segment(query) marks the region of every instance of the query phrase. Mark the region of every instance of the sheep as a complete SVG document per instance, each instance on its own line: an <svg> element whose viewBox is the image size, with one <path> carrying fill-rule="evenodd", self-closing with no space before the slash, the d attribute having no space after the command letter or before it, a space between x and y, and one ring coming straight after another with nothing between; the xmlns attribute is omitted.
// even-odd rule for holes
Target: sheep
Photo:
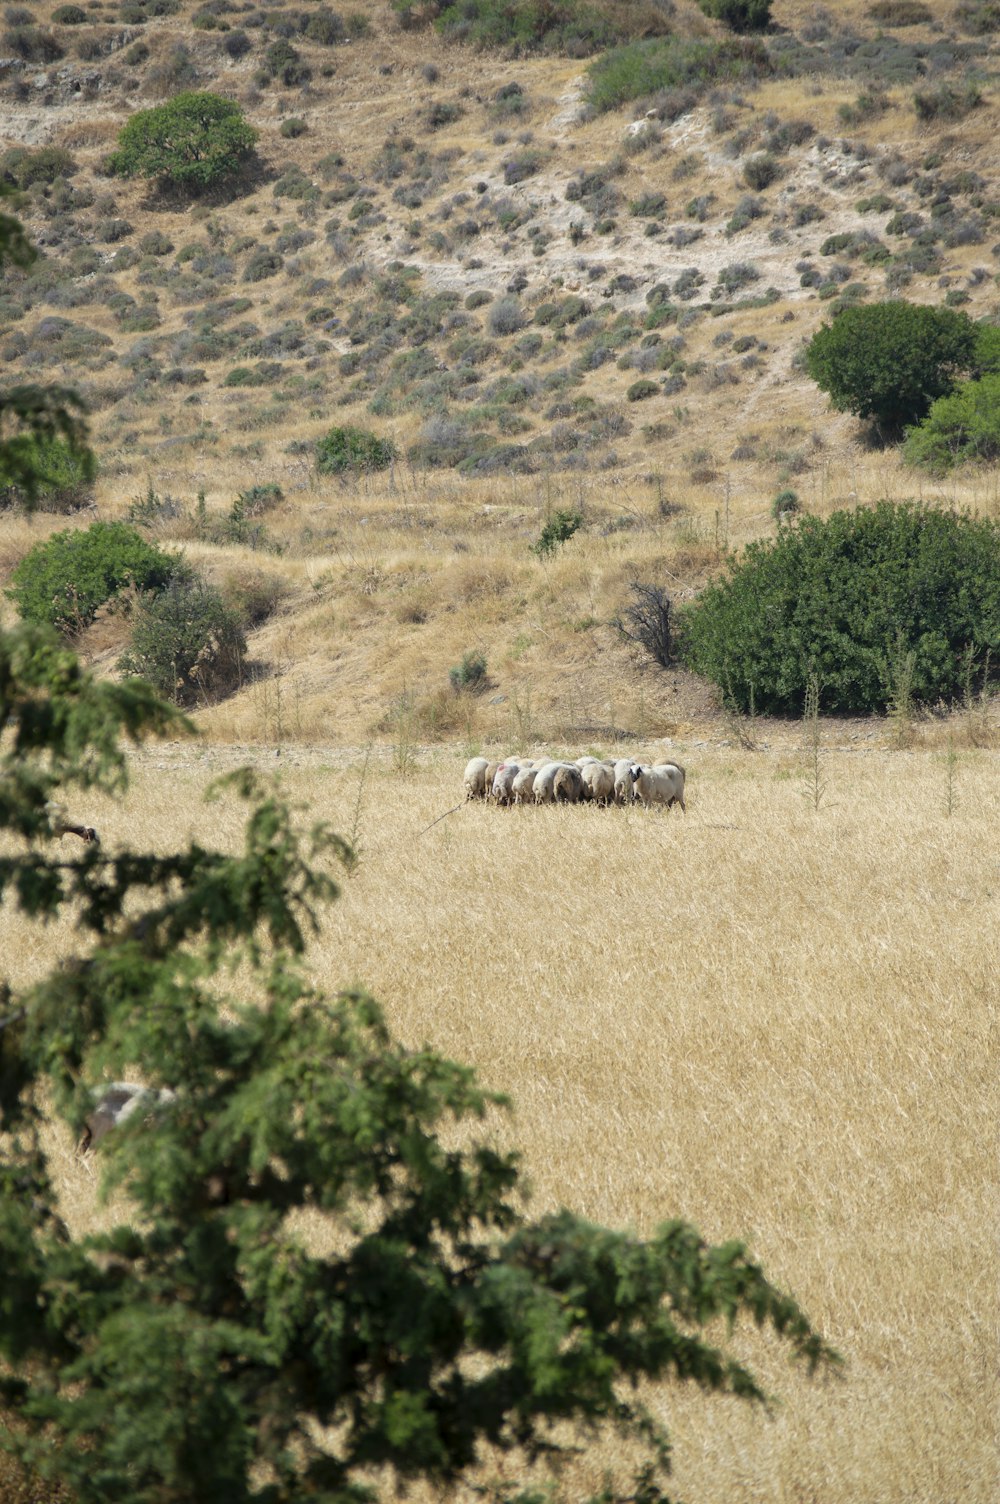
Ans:
<svg viewBox="0 0 1000 1504"><path fill-rule="evenodd" d="M654 803L664 803L669 809L677 802L686 813L684 798L685 772L678 764L661 764L653 767L636 766L632 771L634 796L647 807Z"/></svg>
<svg viewBox="0 0 1000 1504"><path fill-rule="evenodd" d="M571 763L559 768L555 776L553 784L553 796L556 802L566 802L575 803L580 801L582 789L582 775L580 769Z"/></svg>
<svg viewBox="0 0 1000 1504"><path fill-rule="evenodd" d="M139 1112L144 1113L147 1121L156 1109L165 1107L176 1101L176 1093L168 1088L156 1089L138 1083L112 1082L105 1088L88 1117L80 1145L81 1152L85 1152L100 1141L110 1130L126 1123Z"/></svg>
<svg viewBox="0 0 1000 1504"><path fill-rule="evenodd" d="M501 765L498 761L489 762L484 771L484 798L489 802L493 796L493 785L496 773Z"/></svg>
<svg viewBox="0 0 1000 1504"><path fill-rule="evenodd" d="M520 770L520 766L516 761L511 761L500 764L494 777L492 788L493 799L497 804L510 805L513 801L513 787L515 779Z"/></svg>
<svg viewBox="0 0 1000 1504"><path fill-rule="evenodd" d="M526 765L521 767L514 780L512 787L513 802L518 805L529 802L533 795L533 787L538 771L533 765Z"/></svg>
<svg viewBox="0 0 1000 1504"><path fill-rule="evenodd" d="M614 772L604 762L595 762L583 767L581 774L583 795L605 806L610 803L614 793Z"/></svg>
<svg viewBox="0 0 1000 1504"><path fill-rule="evenodd" d="M581 771L587 766L598 762L600 760L591 755L584 755L576 760L575 764Z"/></svg>
<svg viewBox="0 0 1000 1504"><path fill-rule="evenodd" d="M488 767L488 759L481 757L471 758L466 767L464 777L465 794L466 800L478 798L483 800L486 796L485 774Z"/></svg>
<svg viewBox="0 0 1000 1504"><path fill-rule="evenodd" d="M537 771L533 785L533 799L536 804L554 801L554 782L556 774L566 765L556 761L552 761L545 764Z"/></svg>
<svg viewBox="0 0 1000 1504"><path fill-rule="evenodd" d="M614 763L613 771L615 803L621 805L632 803L634 796L633 769L634 765L630 759L621 759Z"/></svg>
<svg viewBox="0 0 1000 1504"><path fill-rule="evenodd" d="M72 823L65 818L65 806L54 801L49 801L46 806L46 812L49 816L51 821L53 834L60 838L68 834L74 835L86 843L100 846L100 839L98 833L94 827Z"/></svg>

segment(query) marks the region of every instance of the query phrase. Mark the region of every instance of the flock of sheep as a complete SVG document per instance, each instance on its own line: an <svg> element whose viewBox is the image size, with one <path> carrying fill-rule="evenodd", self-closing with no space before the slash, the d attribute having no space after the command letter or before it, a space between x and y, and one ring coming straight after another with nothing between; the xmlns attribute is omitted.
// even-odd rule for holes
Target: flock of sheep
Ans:
<svg viewBox="0 0 1000 1504"><path fill-rule="evenodd" d="M685 771L677 763L642 765L627 759L603 761L591 756L583 756L574 762L516 759L494 762L482 757L473 758L467 764L464 776L466 799L482 799L498 805L593 802L602 806L621 805L638 802L647 807L653 804L678 805L684 811Z"/></svg>

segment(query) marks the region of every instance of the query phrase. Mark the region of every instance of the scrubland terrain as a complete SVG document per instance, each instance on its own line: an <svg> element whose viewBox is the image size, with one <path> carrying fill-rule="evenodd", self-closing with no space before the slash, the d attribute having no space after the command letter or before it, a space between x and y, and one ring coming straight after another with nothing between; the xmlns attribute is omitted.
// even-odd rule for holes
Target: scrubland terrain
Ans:
<svg viewBox="0 0 1000 1504"><path fill-rule="evenodd" d="M772 499L790 487L808 512L913 495L993 514L998 502L995 470L965 470L941 483L902 468L895 450L873 448L855 419L834 412L800 366L804 343L843 301L902 294L990 318L995 310L994 35L987 6L936 6L881 26L862 3L821 8L776 0L765 60L714 86L704 80L614 109L594 110L590 58L480 50L421 27L403 30L387 5L358 7L320 44L300 29L305 12L185 4L90 6L83 25L49 25L45 6L30 13L63 56L45 66L12 52L0 68L0 165L24 178L23 151L64 153L28 191L21 213L45 255L29 273L9 271L0 303L1 353L10 378L72 381L89 400L100 473L83 521L131 516L242 601L255 588L245 688L202 714L203 729L221 739L333 737L350 746L390 736L394 719L411 720L422 740L493 735L495 707L529 699L543 731L668 728L675 694L631 664L608 625L634 577L657 580L682 602L745 541L773 531ZM260 133L257 166L240 191L194 201L106 172L106 159L128 117L184 88L212 88L238 101ZM401 458L390 470L349 483L315 473L314 443L334 422L367 426L394 442ZM627 12L635 35L658 27L705 40L727 35L688 1ZM586 526L551 565L528 553L547 516L562 506L582 510ZM0 577L62 517L7 515L0 536ZM449 694L448 668L471 649L486 654L492 694L472 705ZM81 648L110 671L127 628L120 618L100 623ZM255 517L233 518L237 495L270 483L283 499ZM291 86L269 72L270 50L284 39L297 54ZM711 711L704 696L677 686L689 722ZM760 156L774 163L774 181L752 189Z"/></svg>
<svg viewBox="0 0 1000 1504"><path fill-rule="evenodd" d="M251 626L244 686L195 714L203 740L143 753L125 803L86 811L106 841L166 846L207 825L198 800L212 773L245 759L283 768L288 787L356 842L361 858L309 959L317 981L331 990L358 979L385 1003L393 1030L471 1062L517 1105L501 1134L522 1145L538 1211L565 1202L597 1220L647 1230L671 1215L690 1217L709 1238L741 1236L848 1359L844 1380L810 1386L748 1335L745 1351L783 1403L772 1419L698 1396L668 1395L678 1497L702 1504L984 1504L996 1498L996 1178L997 758L990 705L902 726L876 720L822 725L819 752L798 723L735 721L700 681L641 663L610 624L636 578L689 600L738 547L774 531L773 497L791 487L808 513L909 496L998 515L995 468L928 481L830 407L801 367L802 346L842 300L904 296L997 314L996 34L968 23L975 6L930 3L926 21L884 28L855 0L832 8L774 0L773 73L663 99L600 113L587 106L588 59L481 51L399 23L387 5L357 3L354 30L330 47L291 33L310 76L292 86L258 78L282 12L215 8L230 30L193 25L194 4L137 22L94 2L84 25L50 25L48 1L29 10L65 53L47 64L0 57L0 153L55 146L72 158L56 181L33 186L19 211L45 255L30 273L8 271L0 291L0 354L7 379L69 381L86 395L100 474L83 511L0 514L0 586L30 545L54 529L129 516L232 593L269 598L269 614ZM472 750L657 753L665 742L688 770L689 813L459 809L462 762ZM190 202L105 174L104 161L128 115L192 86L235 97L260 131L258 172L238 195ZM358 423L394 440L401 457L389 471L344 482L315 474L314 443L333 423ZM17 983L37 974L70 935L37 935L7 920L4 960ZM94 1171L62 1144L57 1154L65 1205L79 1227L96 1219ZM99 671L112 673L128 625L101 617L77 645ZM559 507L580 509L585 526L548 560L529 549ZM983 93L975 107L920 115L913 95L973 80ZM281 500L242 532L231 525L236 495L262 483L280 486ZM489 662L484 694L455 694L448 669L472 649ZM587 1450L563 1480L566 1500L599 1486L607 1454ZM745 164L764 150L780 164L773 183L750 189ZM685 0L671 22L705 38L723 33ZM236 840L238 811L225 802L209 815L220 843ZM253 46L233 58L225 38L243 26Z"/></svg>

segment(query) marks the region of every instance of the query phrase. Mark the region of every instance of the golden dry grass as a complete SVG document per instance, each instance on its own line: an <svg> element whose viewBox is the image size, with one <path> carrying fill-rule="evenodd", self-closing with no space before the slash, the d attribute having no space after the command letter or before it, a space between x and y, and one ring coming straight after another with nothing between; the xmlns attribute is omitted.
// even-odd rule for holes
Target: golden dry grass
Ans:
<svg viewBox="0 0 1000 1504"><path fill-rule="evenodd" d="M694 1502L986 1504L996 1498L996 991L1000 879L991 832L1000 813L996 754L962 750L956 769L954 815L945 815L947 766L940 751L824 750L820 809L810 799L807 755L790 731L781 750L758 753L675 745L689 771L689 815L556 808L502 812L471 805L426 828L460 797L462 756L455 748L421 754L412 777L399 779L387 754L374 753L362 788L361 755L317 747L284 755L286 787L359 841L360 863L309 956L309 973L326 990L360 980L385 1003L393 1032L477 1064L487 1085L512 1093L517 1106L508 1137L522 1146L537 1213L564 1203L592 1218L646 1232L665 1217L687 1216L711 1238L744 1236L774 1279L791 1289L848 1360L842 1383L807 1384L771 1344L739 1340L783 1404L773 1419L695 1395L665 1394L662 1407L676 1437L676 1494ZM165 846L196 830L226 845L237 838L239 811L230 801L202 809L198 795L211 774L236 760L239 749L168 747L144 753L125 803L92 812L106 838ZM67 935L39 939L8 918L5 952L22 979L48 963ZM93 1173L63 1150L57 1169L76 1226L92 1225ZM606 1463L623 1460L614 1444L586 1452L563 1480L567 1501L599 1486Z"/></svg>

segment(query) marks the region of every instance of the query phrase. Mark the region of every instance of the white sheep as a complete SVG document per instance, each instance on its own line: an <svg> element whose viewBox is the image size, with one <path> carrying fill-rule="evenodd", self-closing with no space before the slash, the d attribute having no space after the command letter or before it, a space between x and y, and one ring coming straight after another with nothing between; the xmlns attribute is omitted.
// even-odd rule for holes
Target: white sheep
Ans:
<svg viewBox="0 0 1000 1504"><path fill-rule="evenodd" d="M614 793L615 780L613 770L604 762L593 762L586 765L581 772L583 795L595 802L605 805L610 803Z"/></svg>
<svg viewBox="0 0 1000 1504"><path fill-rule="evenodd" d="M533 786L533 799L536 804L554 801L554 782L557 772L566 765L557 761L552 761L543 765L541 769L537 770Z"/></svg>
<svg viewBox="0 0 1000 1504"><path fill-rule="evenodd" d="M520 768L514 780L512 787L513 802L518 805L529 802L533 796L533 788L538 770L532 765L527 765Z"/></svg>
<svg viewBox="0 0 1000 1504"><path fill-rule="evenodd" d="M486 795L485 773L489 765L488 759L481 757L471 758L466 767L464 777L465 795L466 799L484 799Z"/></svg>
<svg viewBox="0 0 1000 1504"><path fill-rule="evenodd" d="M636 766L632 772L634 796L646 806L656 803L666 804L669 809L676 803L680 805L682 812L686 811L684 799L685 771L678 764L661 764L651 767Z"/></svg>
<svg viewBox="0 0 1000 1504"><path fill-rule="evenodd" d="M633 769L634 765L631 759L621 759L616 761L613 768L614 790L614 797L616 804L623 805L633 802L634 796Z"/></svg>
<svg viewBox="0 0 1000 1504"><path fill-rule="evenodd" d="M501 763L498 767L492 784L492 796L495 803L507 806L513 802L513 787L515 779L520 770L520 765L514 761Z"/></svg>

